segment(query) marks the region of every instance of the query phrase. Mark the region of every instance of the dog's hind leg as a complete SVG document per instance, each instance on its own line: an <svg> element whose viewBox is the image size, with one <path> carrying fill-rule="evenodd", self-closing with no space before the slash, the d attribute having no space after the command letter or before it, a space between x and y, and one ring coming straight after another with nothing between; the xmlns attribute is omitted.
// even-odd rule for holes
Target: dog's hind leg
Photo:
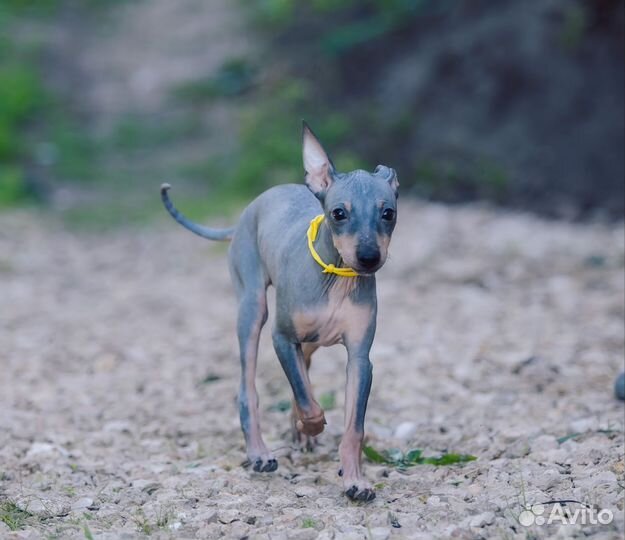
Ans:
<svg viewBox="0 0 625 540"><path fill-rule="evenodd" d="M260 427L258 394L255 383L258 347L261 330L267 319L267 308L266 291L269 281L264 272L256 251L248 246L238 246L235 239L231 249L231 272L239 303L237 330L240 350L241 372L240 389L238 399L240 420L246 443L248 459L254 471L261 472L273 472L279 467L277 461L267 448L263 440Z"/></svg>
<svg viewBox="0 0 625 540"><path fill-rule="evenodd" d="M302 451L313 451L317 444L317 437L306 435L300 432L296 427L298 418L296 411L297 405L294 398L292 402L291 419L291 430L294 443L297 443ZM304 362L307 373L310 370L312 354L320 347L314 343L302 343L301 347Z"/></svg>

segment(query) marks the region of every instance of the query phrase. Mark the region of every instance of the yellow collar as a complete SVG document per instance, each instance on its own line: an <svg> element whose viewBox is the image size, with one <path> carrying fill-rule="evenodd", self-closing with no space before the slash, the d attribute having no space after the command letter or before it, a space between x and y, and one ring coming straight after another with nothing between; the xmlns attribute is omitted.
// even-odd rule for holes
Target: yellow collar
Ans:
<svg viewBox="0 0 625 540"><path fill-rule="evenodd" d="M308 247L313 258L320 266L324 268L323 273L330 273L345 277L357 277L359 274L351 268L339 267L338 268L332 264L326 264L321 258L314 247L314 242L316 239L320 225L326 217L322 214L312 219L309 227L307 231Z"/></svg>

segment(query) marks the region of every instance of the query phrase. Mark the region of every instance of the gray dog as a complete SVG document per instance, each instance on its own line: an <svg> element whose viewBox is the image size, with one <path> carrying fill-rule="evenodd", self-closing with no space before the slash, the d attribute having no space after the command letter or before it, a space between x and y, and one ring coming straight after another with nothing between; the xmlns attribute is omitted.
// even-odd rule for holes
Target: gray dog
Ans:
<svg viewBox="0 0 625 540"><path fill-rule="evenodd" d="M161 187L162 202L175 220L196 234L212 240L230 240L229 267L239 305L237 326L242 370L238 401L241 423L250 462L256 472L273 472L279 465L263 441L260 428L258 395L255 382L259 336L267 317L266 289L271 284L276 288L275 325L272 332L274 348L293 391L293 426L295 438L310 448L315 442L314 437L322 432L326 423L323 410L314 398L308 373L312 355L319 347L343 343L348 353L345 405L345 429L339 450L345 494L353 500L368 501L375 498L375 492L363 476L361 465L365 413L372 380L372 368L369 353L375 333L377 305L375 273L385 262L397 214L398 179L393 169L380 165L371 173L361 170L339 174L309 126L303 125L303 156L306 186L293 184L276 186L263 193L244 209L237 227L230 229L212 229L191 222L177 211L168 197L169 184Z"/></svg>

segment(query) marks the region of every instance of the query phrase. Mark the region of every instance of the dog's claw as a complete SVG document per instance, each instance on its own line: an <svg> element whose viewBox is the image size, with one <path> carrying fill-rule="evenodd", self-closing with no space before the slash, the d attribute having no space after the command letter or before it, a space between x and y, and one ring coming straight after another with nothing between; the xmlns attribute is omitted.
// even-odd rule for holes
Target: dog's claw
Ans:
<svg viewBox="0 0 625 540"><path fill-rule="evenodd" d="M342 477L343 475L343 469L341 468L339 468L338 473L337 473L339 477Z"/></svg>
<svg viewBox="0 0 625 540"><path fill-rule="evenodd" d="M278 469L278 463L276 459L272 458L264 462L261 458L257 458L254 462L252 467L255 472L272 472Z"/></svg>
<svg viewBox="0 0 625 540"><path fill-rule="evenodd" d="M366 488L359 491L359 489L356 485L352 485L350 488L345 491L346 496L352 500L362 502L369 502L375 499L376 495L374 489Z"/></svg>
<svg viewBox="0 0 625 540"><path fill-rule="evenodd" d="M265 465L262 469L262 472L271 472L275 471L278 467L278 465L277 460L273 459L270 459Z"/></svg>
<svg viewBox="0 0 625 540"><path fill-rule="evenodd" d="M374 499L376 495L374 491L369 489L366 489L357 494L356 499L363 502L368 502Z"/></svg>

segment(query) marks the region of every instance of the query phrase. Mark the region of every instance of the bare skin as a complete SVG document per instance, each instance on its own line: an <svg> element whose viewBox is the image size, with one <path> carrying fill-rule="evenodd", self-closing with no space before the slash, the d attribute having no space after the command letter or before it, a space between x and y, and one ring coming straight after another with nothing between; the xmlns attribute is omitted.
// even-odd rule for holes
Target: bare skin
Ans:
<svg viewBox="0 0 625 540"><path fill-rule="evenodd" d="M244 210L237 226L228 230L212 229L190 222L175 209L167 196L168 185L161 188L163 203L175 219L198 235L215 240L232 240L229 251L229 266L239 305L237 329L240 347L241 377L239 396L239 413L250 463L256 472L273 472L279 464L263 440L260 426L258 396L255 385L257 353L260 333L267 319L266 287L273 285L276 290L275 323L272 333L274 348L293 391L292 423L296 440L311 450L314 446L315 437L323 431L325 422L324 412L314 397L309 376L311 356L318 347L342 343L347 349L345 429L339 452L345 494L353 500L368 501L375 497L375 492L363 474L361 460L366 407L372 380L372 366L369 355L375 332L377 308L375 273L385 262L391 235L395 226L398 183L395 170L379 165L373 173L358 170L347 173L338 173L312 131L304 124L303 151L306 185L281 185L264 192ZM324 262L339 267L349 266L359 274L353 278L326 273L310 254L306 241L306 232L312 219L321 212L325 215L314 246Z"/></svg>

